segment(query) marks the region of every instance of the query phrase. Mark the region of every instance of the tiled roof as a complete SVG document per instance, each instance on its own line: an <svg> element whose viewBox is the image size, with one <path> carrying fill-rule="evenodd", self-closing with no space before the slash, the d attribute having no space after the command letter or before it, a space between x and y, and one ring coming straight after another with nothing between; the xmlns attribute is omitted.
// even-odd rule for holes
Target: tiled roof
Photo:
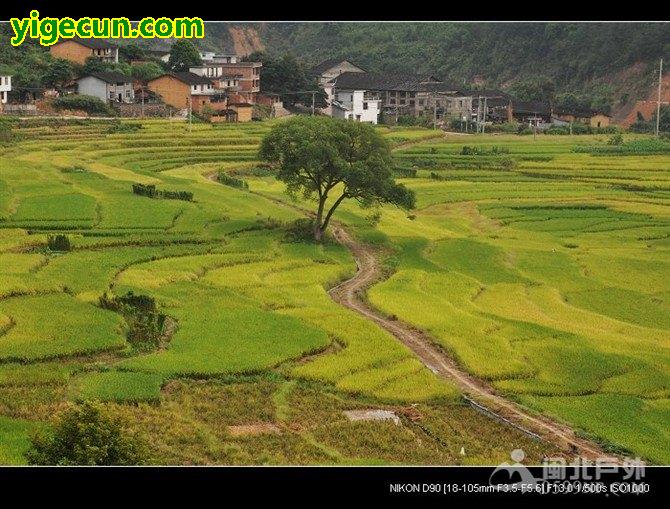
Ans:
<svg viewBox="0 0 670 509"><path fill-rule="evenodd" d="M328 59L321 62L312 68L312 73L316 75L320 75L332 68L343 62L347 62L362 70L364 70L361 67L347 59Z"/></svg>
<svg viewBox="0 0 670 509"><path fill-rule="evenodd" d="M601 115L610 116L605 113L599 110L589 109L581 109L559 108L555 108L553 112L557 115L570 115L581 118L586 118L591 117L597 115Z"/></svg>
<svg viewBox="0 0 670 509"><path fill-rule="evenodd" d="M519 114L532 114L549 115L551 112L550 104L538 101L524 101L512 100L512 108L514 113Z"/></svg>
<svg viewBox="0 0 670 509"><path fill-rule="evenodd" d="M104 49L117 48L117 45L103 39L85 39L76 37L71 39L62 39L55 44L57 44L71 40L75 42L91 49Z"/></svg>
<svg viewBox="0 0 670 509"><path fill-rule="evenodd" d="M110 84L117 83L130 83L133 81L132 78L125 75L121 73L113 71L107 72L94 72L84 76L78 79L82 79L88 77L93 77Z"/></svg>
<svg viewBox="0 0 670 509"><path fill-rule="evenodd" d="M171 76L189 85L212 84L211 80L207 78L191 72L174 72L166 75Z"/></svg>
<svg viewBox="0 0 670 509"><path fill-rule="evenodd" d="M369 73L345 72L340 75L329 82L339 89L350 90L375 90L408 91L424 91L426 83L440 83L438 79L431 75L422 75L402 73Z"/></svg>

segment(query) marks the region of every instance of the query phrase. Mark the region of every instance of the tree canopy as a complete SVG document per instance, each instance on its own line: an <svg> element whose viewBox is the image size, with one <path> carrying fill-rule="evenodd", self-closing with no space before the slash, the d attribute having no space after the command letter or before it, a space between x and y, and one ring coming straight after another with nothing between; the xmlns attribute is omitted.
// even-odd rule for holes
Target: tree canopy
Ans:
<svg viewBox="0 0 670 509"><path fill-rule="evenodd" d="M86 402L80 405L72 407L65 411L53 429L45 433L37 434L31 438L32 445L27 454L28 461L34 465L137 465L145 462L144 444L134 436L125 431L120 421L108 415L101 403Z"/></svg>
<svg viewBox="0 0 670 509"><path fill-rule="evenodd" d="M318 85L316 77L310 76L302 64L291 54L287 53L280 57L274 56L264 52L255 52L245 57L245 61L256 61L262 63L261 74L261 93L277 93L286 107L299 103L311 106L312 94L305 91L318 91L315 95L315 106L320 109L326 106L326 95Z"/></svg>
<svg viewBox="0 0 670 509"><path fill-rule="evenodd" d="M202 61L198 49L188 40L183 39L175 42L172 46L168 62L168 66L171 70L179 72L184 71L188 71L189 67L201 65Z"/></svg>
<svg viewBox="0 0 670 509"><path fill-rule="evenodd" d="M370 125L326 117L314 117L298 116L278 124L263 138L260 149L260 157L276 167L276 177L287 185L287 192L292 195L301 194L306 198L316 198L317 204L313 232L316 241L321 241L335 210L345 199L354 199L365 207L375 204L387 203L410 209L415 206L415 197L412 191L392 179L392 155L387 141Z"/></svg>

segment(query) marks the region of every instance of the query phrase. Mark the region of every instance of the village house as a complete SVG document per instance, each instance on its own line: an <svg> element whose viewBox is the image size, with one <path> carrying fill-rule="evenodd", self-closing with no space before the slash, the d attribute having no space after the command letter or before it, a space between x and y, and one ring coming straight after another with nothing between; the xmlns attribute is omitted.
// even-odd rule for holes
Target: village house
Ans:
<svg viewBox="0 0 670 509"><path fill-rule="evenodd" d="M8 100L8 94L12 89L12 76L6 75L2 75L0 78L0 105L6 104Z"/></svg>
<svg viewBox="0 0 670 509"><path fill-rule="evenodd" d="M235 76L237 79L238 93L243 97L244 101L251 104L255 104L257 95L260 91L260 76L262 65L260 62L238 62L232 63L211 62L222 67L222 73L226 76ZM204 65L210 65L210 62Z"/></svg>
<svg viewBox="0 0 670 509"><path fill-rule="evenodd" d="M187 110L191 108L195 112L206 110L218 111L227 109L227 95L225 90L215 89L213 82L207 78L191 72L175 72L162 75L148 82L149 90L159 96L168 105L179 110Z"/></svg>
<svg viewBox="0 0 670 509"><path fill-rule="evenodd" d="M244 122L248 122L252 120L253 115L254 105L246 101L244 97L238 94L231 94L228 101L228 108L233 114L231 121Z"/></svg>
<svg viewBox="0 0 670 509"><path fill-rule="evenodd" d="M269 107L271 109L271 113L273 117L284 116L290 113L283 108L283 102L281 98L278 94L266 93L258 94L256 98L256 103L260 105Z"/></svg>
<svg viewBox="0 0 670 509"><path fill-rule="evenodd" d="M169 61L170 53L170 49L151 49L149 50L145 50L144 53L148 58L152 58L166 63Z"/></svg>
<svg viewBox="0 0 670 509"><path fill-rule="evenodd" d="M212 81L216 89L225 89L231 91L240 91L240 80L243 76L239 75L231 74L223 65L211 62L198 66L190 67L189 71L200 76L206 77Z"/></svg>
<svg viewBox="0 0 670 509"><path fill-rule="evenodd" d="M566 109L557 108L553 111L552 118L552 122L556 125L568 125L574 123L580 123L588 125L593 128L609 127L611 121L611 117L603 112L595 110L588 110Z"/></svg>
<svg viewBox="0 0 670 509"><path fill-rule="evenodd" d="M367 71L346 59L329 59L324 61L323 61L312 68L311 73L314 76L318 78L319 85L323 87L324 85L338 76L346 72L357 72L362 73Z"/></svg>
<svg viewBox="0 0 670 509"><path fill-rule="evenodd" d="M335 98L339 90L365 90L368 98L380 101L380 109L384 114L396 117L407 115L412 116L426 116L442 118L449 111L455 111L457 115L462 111L467 110L467 99L461 98L455 102L450 98L456 98L459 94L457 87L443 82L432 75L421 75L402 73L385 73L345 72L326 83L324 88L329 96Z"/></svg>
<svg viewBox="0 0 670 509"><path fill-rule="evenodd" d="M541 128L549 127L551 124L552 113L550 103L539 101L523 101L511 99L511 114L514 120L520 123Z"/></svg>
<svg viewBox="0 0 670 509"><path fill-rule="evenodd" d="M377 96L364 90L338 90L332 104L334 117L368 123L377 124L380 108L381 100L375 98Z"/></svg>
<svg viewBox="0 0 670 509"><path fill-rule="evenodd" d="M75 38L71 39L63 39L48 48L53 58L58 58L65 59L74 63L81 65L85 63L87 58L92 57L97 58L104 62L111 63L118 63L118 46L101 39L88 39Z"/></svg>
<svg viewBox="0 0 670 509"><path fill-rule="evenodd" d="M200 51L200 56L203 63L237 63L238 59L237 55L233 54L218 54L214 52L204 52Z"/></svg>
<svg viewBox="0 0 670 509"><path fill-rule="evenodd" d="M97 97L104 102L130 103L134 102L134 90L131 78L118 72L95 72L77 79L77 93L81 95L87 95Z"/></svg>

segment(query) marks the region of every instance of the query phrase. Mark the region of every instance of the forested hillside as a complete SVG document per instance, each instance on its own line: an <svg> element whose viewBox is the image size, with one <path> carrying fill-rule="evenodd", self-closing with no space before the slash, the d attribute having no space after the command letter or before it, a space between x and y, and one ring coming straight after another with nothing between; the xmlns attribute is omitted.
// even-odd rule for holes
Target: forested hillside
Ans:
<svg viewBox="0 0 670 509"><path fill-rule="evenodd" d="M261 43L267 52L281 54L288 52L312 65L326 58L347 57L371 71L430 72L457 83L470 85L475 78L481 78L487 86L503 86L523 96L555 96L571 92L578 96L586 95L597 102L609 101L614 107L644 92L654 79L654 72L659 56L670 58L670 24L653 23L347 23L268 23L254 25ZM208 24L206 32L208 45L232 51L239 39L240 25ZM244 42L250 39L248 25L244 25Z"/></svg>

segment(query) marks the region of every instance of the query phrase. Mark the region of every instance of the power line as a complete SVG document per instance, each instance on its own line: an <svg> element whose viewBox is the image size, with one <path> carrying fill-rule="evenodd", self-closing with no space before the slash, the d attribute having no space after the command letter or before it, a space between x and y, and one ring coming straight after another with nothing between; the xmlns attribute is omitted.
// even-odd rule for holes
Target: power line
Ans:
<svg viewBox="0 0 670 509"><path fill-rule="evenodd" d="M660 116L661 98L662 82L663 62L663 58L660 59L659 72L658 90L657 103L656 127L656 137L659 137L660 123Z"/></svg>

